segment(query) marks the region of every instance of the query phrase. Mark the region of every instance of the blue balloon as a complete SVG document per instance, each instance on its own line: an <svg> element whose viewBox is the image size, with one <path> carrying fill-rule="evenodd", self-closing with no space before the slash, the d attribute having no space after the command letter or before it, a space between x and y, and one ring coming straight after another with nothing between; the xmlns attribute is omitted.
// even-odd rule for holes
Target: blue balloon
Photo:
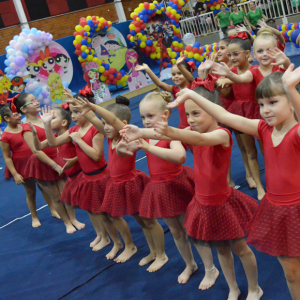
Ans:
<svg viewBox="0 0 300 300"><path fill-rule="evenodd" d="M8 68L10 65L10 64L9 60L5 60L4 63Z"/></svg>
<svg viewBox="0 0 300 300"><path fill-rule="evenodd" d="M173 41L177 41L178 37L177 39L177 36L174 36L173 39Z"/></svg>
<svg viewBox="0 0 300 300"><path fill-rule="evenodd" d="M29 49L27 45L23 45L22 47L22 51L26 53L29 53Z"/></svg>
<svg viewBox="0 0 300 300"><path fill-rule="evenodd" d="M150 39L146 41L146 45L150 46L153 45L153 41Z"/></svg>
<svg viewBox="0 0 300 300"><path fill-rule="evenodd" d="M17 35L13 37L13 40L17 41L19 37L19 35L18 37Z"/></svg>
<svg viewBox="0 0 300 300"><path fill-rule="evenodd" d="M172 64L170 63L168 63L167 67L170 68L172 67Z"/></svg>
<svg viewBox="0 0 300 300"><path fill-rule="evenodd" d="M278 30L281 31L282 31L282 25L278 25Z"/></svg>
<svg viewBox="0 0 300 300"><path fill-rule="evenodd" d="M145 31L144 30L139 31L142 32L140 33L144 35L145 33Z"/></svg>
<svg viewBox="0 0 300 300"><path fill-rule="evenodd" d="M88 43L87 47L91 47L92 49L92 44Z"/></svg>
<svg viewBox="0 0 300 300"><path fill-rule="evenodd" d="M168 6L171 6L172 8L173 4L170 0L170 2L168 2Z"/></svg>
<svg viewBox="0 0 300 300"><path fill-rule="evenodd" d="M97 27L98 29L98 25L96 23L93 27L96 29Z"/></svg>
<svg viewBox="0 0 300 300"><path fill-rule="evenodd" d="M287 28L288 26L288 30L292 30L292 28L293 24L288 24Z"/></svg>
<svg viewBox="0 0 300 300"><path fill-rule="evenodd" d="M35 28L31 28L30 32L35 35L36 35L38 30Z"/></svg>
<svg viewBox="0 0 300 300"><path fill-rule="evenodd" d="M192 46L198 48L202 45L198 42L197 42Z"/></svg>
<svg viewBox="0 0 300 300"><path fill-rule="evenodd" d="M153 10L151 9L149 9L148 12L149 15L152 15L153 14Z"/></svg>
<svg viewBox="0 0 300 300"><path fill-rule="evenodd" d="M139 18L141 18L142 14L142 12L139 12L138 15Z"/></svg>
<svg viewBox="0 0 300 300"><path fill-rule="evenodd" d="M138 43L137 41L138 45L141 43L141 39L138 39Z"/></svg>
<svg viewBox="0 0 300 300"><path fill-rule="evenodd" d="M10 67L6 67L8 68L5 68L4 72L5 70L5 73L8 73L6 74L10 73L11 70Z"/></svg>
<svg viewBox="0 0 300 300"><path fill-rule="evenodd" d="M297 37L298 37L300 33L300 29L295 29L297 30L294 30L291 34L290 38L293 43L296 43Z"/></svg>
<svg viewBox="0 0 300 300"><path fill-rule="evenodd" d="M134 36L136 35L136 32L133 30L131 30L130 33L133 37Z"/></svg>
<svg viewBox="0 0 300 300"><path fill-rule="evenodd" d="M84 60L85 59L87 58L87 53L83 52L82 51L81 56Z"/></svg>
<svg viewBox="0 0 300 300"><path fill-rule="evenodd" d="M171 23L174 25L176 25L176 21L175 20L171 20Z"/></svg>
<svg viewBox="0 0 300 300"><path fill-rule="evenodd" d="M196 61L195 65L197 66L195 67L199 67L201 63L200 61Z"/></svg>
<svg viewBox="0 0 300 300"><path fill-rule="evenodd" d="M107 30L108 28L108 26L106 26L105 25L104 30Z"/></svg>
<svg viewBox="0 0 300 300"><path fill-rule="evenodd" d="M127 75L126 74L125 70L121 69L123 70L120 70L120 72L122 75L123 76Z"/></svg>
<svg viewBox="0 0 300 300"><path fill-rule="evenodd" d="M174 5L173 3L172 8L176 10L178 9L178 6L175 4Z"/></svg>
<svg viewBox="0 0 300 300"><path fill-rule="evenodd" d="M142 11L142 14L145 15L147 14L147 9L144 8Z"/></svg>
<svg viewBox="0 0 300 300"><path fill-rule="evenodd" d="M22 33L23 32L27 34L31 33L30 32L28 29L22 29Z"/></svg>
<svg viewBox="0 0 300 300"><path fill-rule="evenodd" d="M95 28L91 27L90 32L95 32Z"/></svg>
<svg viewBox="0 0 300 300"><path fill-rule="evenodd" d="M70 87L69 86L69 84L66 80L64 83L63 81L63 86L66 88Z"/></svg>
<svg viewBox="0 0 300 300"><path fill-rule="evenodd" d="M109 70L110 66L109 64L105 64L105 70Z"/></svg>
<svg viewBox="0 0 300 300"><path fill-rule="evenodd" d="M153 12L156 13L157 11L156 7L154 10L153 8Z"/></svg>
<svg viewBox="0 0 300 300"><path fill-rule="evenodd" d="M88 36L88 33L86 32L84 32L84 36Z"/></svg>
<svg viewBox="0 0 300 300"><path fill-rule="evenodd" d="M87 25L92 26L93 26L93 21L92 20L88 20L87 23Z"/></svg>
<svg viewBox="0 0 300 300"><path fill-rule="evenodd" d="M179 9L177 9L177 14L181 14L181 10Z"/></svg>
<svg viewBox="0 0 300 300"><path fill-rule="evenodd" d="M116 71L113 75L115 78L117 76L117 72Z"/></svg>
<svg viewBox="0 0 300 300"><path fill-rule="evenodd" d="M149 18L146 14L143 19L144 21L145 24L149 19Z"/></svg>
<svg viewBox="0 0 300 300"><path fill-rule="evenodd" d="M81 41L81 45L87 45L88 43L86 39L82 39Z"/></svg>
<svg viewBox="0 0 300 300"><path fill-rule="evenodd" d="M160 66L161 61L159 58L157 61L158 66L159 64Z"/></svg>
<svg viewBox="0 0 300 300"><path fill-rule="evenodd" d="M12 48L11 46L7 46L5 49L6 51Z"/></svg>

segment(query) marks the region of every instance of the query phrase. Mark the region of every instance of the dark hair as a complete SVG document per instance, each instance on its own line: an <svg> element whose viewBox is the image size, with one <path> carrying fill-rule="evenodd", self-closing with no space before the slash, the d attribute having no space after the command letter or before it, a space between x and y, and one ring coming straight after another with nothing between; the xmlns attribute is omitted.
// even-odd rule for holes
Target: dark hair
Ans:
<svg viewBox="0 0 300 300"><path fill-rule="evenodd" d="M26 103L26 99L30 93L22 93L18 95L15 102L15 105L17 109L17 112L23 114L22 110L21 112L21 107L25 105Z"/></svg>
<svg viewBox="0 0 300 300"><path fill-rule="evenodd" d="M4 116L5 118L5 116L9 118L11 117L11 112L10 105L11 104L7 103L6 104L0 107L0 113L1 119L4 123L5 121Z"/></svg>
<svg viewBox="0 0 300 300"><path fill-rule="evenodd" d="M222 7L222 6L226 7L224 3L223 3L219 6Z"/></svg>
<svg viewBox="0 0 300 300"><path fill-rule="evenodd" d="M52 109L57 111L59 115L62 120L66 120L67 122L67 127L69 128L70 125L72 121L71 113L69 109L65 109L61 107L53 107Z"/></svg>
<svg viewBox="0 0 300 300"><path fill-rule="evenodd" d="M106 108L109 111L113 113L116 117L122 121L125 120L128 122L126 123L130 123L131 117L131 112L128 106L129 106L130 102L126 97L122 96L117 96L116 99L116 103L109 104Z"/></svg>
<svg viewBox="0 0 300 300"><path fill-rule="evenodd" d="M255 92L255 97L258 101L258 99L269 98L280 95L285 95L286 93L283 86L282 77L284 73L282 72L274 72L269 75L262 80L259 84ZM299 93L300 93L300 84L297 84L296 88Z"/></svg>
<svg viewBox="0 0 300 300"><path fill-rule="evenodd" d="M101 31L96 32L98 31L95 32L95 34L94 32L92 38L98 36L105 37L106 35L107 34Z"/></svg>
<svg viewBox="0 0 300 300"><path fill-rule="evenodd" d="M228 32L231 30L235 29L235 26L228 26L228 28L226 30L226 35L229 36Z"/></svg>
<svg viewBox="0 0 300 300"><path fill-rule="evenodd" d="M113 40L109 40L111 41L107 41L104 45L109 44L114 44L120 46L118 42Z"/></svg>
<svg viewBox="0 0 300 300"><path fill-rule="evenodd" d="M86 99L91 103L95 104L94 94L90 95L84 96L78 93L79 94L77 94L73 96L76 100L77 99L81 98Z"/></svg>
<svg viewBox="0 0 300 300"><path fill-rule="evenodd" d="M192 73L192 69L190 65L185 61L183 61L181 65L188 71L191 73Z"/></svg>
<svg viewBox="0 0 300 300"><path fill-rule="evenodd" d="M266 22L267 25L272 28L277 29L277 26L275 20L271 18L272 19L268 19Z"/></svg>
<svg viewBox="0 0 300 300"><path fill-rule="evenodd" d="M54 57L55 61L57 58L61 58L62 57L68 60L66 61L69 61L71 59L64 54L60 53L58 54Z"/></svg>
<svg viewBox="0 0 300 300"><path fill-rule="evenodd" d="M218 105L221 105L221 103L220 99L219 94L216 90L212 91L211 91L207 89L203 86L200 86L195 88L194 87L193 91L205 98L211 102Z"/></svg>
<svg viewBox="0 0 300 300"><path fill-rule="evenodd" d="M228 36L223 38L219 41L224 41L227 45L228 46L231 41L230 36L229 38Z"/></svg>
<svg viewBox="0 0 300 300"><path fill-rule="evenodd" d="M231 40L229 44L236 44L240 46L243 50L247 51L247 50L251 51L251 37L249 33L247 31L246 33L248 37L248 39L242 39L238 37L233 39L234 40Z"/></svg>

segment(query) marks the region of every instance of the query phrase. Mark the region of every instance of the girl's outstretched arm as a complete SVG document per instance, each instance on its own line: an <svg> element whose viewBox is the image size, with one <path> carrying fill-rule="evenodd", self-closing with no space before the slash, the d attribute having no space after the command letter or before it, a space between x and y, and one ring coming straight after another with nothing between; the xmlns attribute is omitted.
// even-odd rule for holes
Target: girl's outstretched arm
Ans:
<svg viewBox="0 0 300 300"><path fill-rule="evenodd" d="M102 134L98 133L93 137L92 143L92 147L87 144L87 143L83 141L79 133L78 132L74 132L70 134L70 138L72 139L74 143L77 143L82 150L91 158L95 161L99 161L101 159L103 151L104 141L104 137Z"/></svg>
<svg viewBox="0 0 300 300"><path fill-rule="evenodd" d="M135 69L137 71L146 71L149 76L154 83L159 87L165 91L172 93L173 90L172 85L169 85L161 81L153 72L146 63L142 65L136 66Z"/></svg>
<svg viewBox="0 0 300 300"><path fill-rule="evenodd" d="M123 137L119 143L118 143L116 147L116 151L118 155L119 156L123 158L126 157L131 156L136 152L139 150L139 146L140 144L139 140L135 140L131 142L127 143L125 139Z"/></svg>
<svg viewBox="0 0 300 300"><path fill-rule="evenodd" d="M1 141L0 142L1 147L3 154L5 163L8 169L14 178L15 181L17 185L24 183L23 177L19 174L17 172L14 166L13 159L12 161L11 155L10 146L8 143Z"/></svg>
<svg viewBox="0 0 300 300"><path fill-rule="evenodd" d="M35 128L31 122L28 122L29 125L31 129L33 135L33 139L34 145L37 150L42 150L49 146L47 139L41 142L38 137L37 134L37 132Z"/></svg>
<svg viewBox="0 0 300 300"><path fill-rule="evenodd" d="M215 64L213 67L213 73L217 74L221 76L224 76L228 78L234 83L238 84L247 83L251 83L253 80L253 74L248 70L243 74L239 75L232 72L231 71L227 65L223 62L219 63L221 64Z"/></svg>
<svg viewBox="0 0 300 300"><path fill-rule="evenodd" d="M230 147L230 141L229 136L227 132L223 130L217 130L207 133L201 133L194 131L190 131L179 129L172 127L168 126L167 120L164 116L162 121L158 122L155 129L157 132L159 134L167 136L175 140L175 139L193 146L210 146L221 145L225 147Z"/></svg>
<svg viewBox="0 0 300 300"><path fill-rule="evenodd" d="M270 65L284 65L282 66L286 69L290 66L291 62L289 58L285 55L286 54L277 48L272 48L274 49L269 49L267 52L269 57L273 59L273 63Z"/></svg>
<svg viewBox="0 0 300 300"><path fill-rule="evenodd" d="M294 70L295 65L291 64L284 74L282 78L283 83L285 91L289 99L293 106L299 123L300 111L300 97L299 93L296 88L296 85L299 84L300 80L300 67ZM299 137L300 135L300 127L298 131Z"/></svg>
<svg viewBox="0 0 300 300"><path fill-rule="evenodd" d="M158 157L173 163L178 164L182 164L185 162L186 158L186 152L181 142L179 141L172 141L170 144L170 149L163 148L155 146L156 145L151 145L144 140L145 139L140 139L140 144L139 148L144 150L145 152L149 152Z"/></svg>
<svg viewBox="0 0 300 300"><path fill-rule="evenodd" d="M193 76L187 69L182 66L182 64L185 60L187 57L187 55L181 55L177 60L176 64L179 70L188 82L188 83L192 83L194 81L194 77Z"/></svg>
<svg viewBox="0 0 300 300"><path fill-rule="evenodd" d="M191 90L187 89L182 89L177 95L176 100L168 104L168 107L172 108L175 107L189 99L193 100L194 102L219 122L237 130L253 136L258 136L258 125L260 120L253 120L230 113L220 106L211 102L205 98Z"/></svg>

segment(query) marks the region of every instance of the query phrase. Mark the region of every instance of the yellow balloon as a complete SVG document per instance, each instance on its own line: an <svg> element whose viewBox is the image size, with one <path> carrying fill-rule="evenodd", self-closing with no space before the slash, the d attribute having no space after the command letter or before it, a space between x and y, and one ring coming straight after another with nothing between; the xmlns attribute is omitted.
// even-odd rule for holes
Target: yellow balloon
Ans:
<svg viewBox="0 0 300 300"><path fill-rule="evenodd" d="M140 38L143 36L142 33L138 32L140 33L137 33L137 36Z"/></svg>
<svg viewBox="0 0 300 300"><path fill-rule="evenodd" d="M134 37L132 35L130 38L131 43L132 42L134 41Z"/></svg>
<svg viewBox="0 0 300 300"><path fill-rule="evenodd" d="M213 6L211 6L210 9L213 10L216 8Z"/></svg>
<svg viewBox="0 0 300 300"><path fill-rule="evenodd" d="M180 14L176 14L176 19L180 19L181 18Z"/></svg>
<svg viewBox="0 0 300 300"><path fill-rule="evenodd" d="M81 56L78 56L78 60L81 62L85 61L84 60Z"/></svg>
<svg viewBox="0 0 300 300"><path fill-rule="evenodd" d="M93 57L93 62L97 62L99 65L98 58L97 57Z"/></svg>
<svg viewBox="0 0 300 300"><path fill-rule="evenodd" d="M84 38L82 36L78 35L77 35L75 39L77 42L82 42L80 41Z"/></svg>
<svg viewBox="0 0 300 300"><path fill-rule="evenodd" d="M216 5L216 9L219 10L220 9L220 5L218 5L220 4Z"/></svg>
<svg viewBox="0 0 300 300"><path fill-rule="evenodd" d="M112 25L112 22L111 21L107 21L108 24Z"/></svg>
<svg viewBox="0 0 300 300"><path fill-rule="evenodd" d="M90 31L90 29L91 29L89 25L85 25L83 29L86 31Z"/></svg>
<svg viewBox="0 0 300 300"><path fill-rule="evenodd" d="M131 19L133 19L133 17L135 14L133 11L130 15Z"/></svg>
<svg viewBox="0 0 300 300"><path fill-rule="evenodd" d="M126 81L121 84L124 88L127 84L126 83Z"/></svg>
<svg viewBox="0 0 300 300"><path fill-rule="evenodd" d="M173 65L176 64L176 59L172 59L171 61Z"/></svg>
<svg viewBox="0 0 300 300"><path fill-rule="evenodd" d="M157 47L156 48L156 52L159 53L161 52L161 48Z"/></svg>
<svg viewBox="0 0 300 300"><path fill-rule="evenodd" d="M180 0L179 2L178 0L179 5L183 6L185 4L184 1Z"/></svg>
<svg viewBox="0 0 300 300"><path fill-rule="evenodd" d="M159 9L158 11L157 9L156 14L160 14L159 15L162 13Z"/></svg>
<svg viewBox="0 0 300 300"><path fill-rule="evenodd" d="M74 47L75 45L76 47L77 42L75 39L73 42Z"/></svg>
<svg viewBox="0 0 300 300"><path fill-rule="evenodd" d="M199 61L202 62L203 62L204 59L202 55L201 54Z"/></svg>
<svg viewBox="0 0 300 300"><path fill-rule="evenodd" d="M174 41L172 44L174 47L178 47L179 44L178 41Z"/></svg>
<svg viewBox="0 0 300 300"><path fill-rule="evenodd" d="M100 73L103 73L105 70L106 69L102 66L100 66L98 70L99 70Z"/></svg>
<svg viewBox="0 0 300 300"><path fill-rule="evenodd" d="M87 41L89 43L91 43L92 39L91 41L91 38L88 38Z"/></svg>
<svg viewBox="0 0 300 300"><path fill-rule="evenodd" d="M194 57L194 53L193 52L189 52L188 54L188 58L193 58Z"/></svg>
<svg viewBox="0 0 300 300"><path fill-rule="evenodd" d="M168 53L173 51L172 50L171 48L167 48L167 51Z"/></svg>
<svg viewBox="0 0 300 300"><path fill-rule="evenodd" d="M92 20L92 18L93 17L89 16L85 19L88 20Z"/></svg>
<svg viewBox="0 0 300 300"><path fill-rule="evenodd" d="M197 52L194 56L194 57L196 60L200 60L200 56Z"/></svg>
<svg viewBox="0 0 300 300"><path fill-rule="evenodd" d="M140 21L140 17L139 19L137 16L136 21Z"/></svg>
<svg viewBox="0 0 300 300"><path fill-rule="evenodd" d="M178 46L179 48L183 48L183 44L181 43L179 43Z"/></svg>
<svg viewBox="0 0 300 300"><path fill-rule="evenodd" d="M134 24L130 24L129 27L130 30L135 30L135 28L136 28Z"/></svg>
<svg viewBox="0 0 300 300"><path fill-rule="evenodd" d="M79 25L78 24L75 28L76 31L79 32L83 29L83 27Z"/></svg>
<svg viewBox="0 0 300 300"><path fill-rule="evenodd" d="M176 15L177 13L178 12L174 9L172 9L171 12L171 14Z"/></svg>
<svg viewBox="0 0 300 300"><path fill-rule="evenodd" d="M144 8L144 4L142 3L140 3L139 6L139 8L143 9Z"/></svg>
<svg viewBox="0 0 300 300"><path fill-rule="evenodd" d="M142 42L146 42L147 41L147 37L146 36L142 36L141 40Z"/></svg>
<svg viewBox="0 0 300 300"><path fill-rule="evenodd" d="M159 59L161 58L161 54L159 53L156 54L158 60Z"/></svg>
<svg viewBox="0 0 300 300"><path fill-rule="evenodd" d="M105 19L104 19L102 16L99 20L101 24L103 23Z"/></svg>
<svg viewBox="0 0 300 300"><path fill-rule="evenodd" d="M157 56L156 53L151 53L150 56L151 59L156 59Z"/></svg>
<svg viewBox="0 0 300 300"><path fill-rule="evenodd" d="M92 55L88 55L87 59L88 61L92 61L93 60L93 56Z"/></svg>
<svg viewBox="0 0 300 300"><path fill-rule="evenodd" d="M81 51L86 51L87 50L87 46L86 45L82 45L84 46L81 46Z"/></svg>
<svg viewBox="0 0 300 300"><path fill-rule="evenodd" d="M155 6L152 2L149 7L150 7L151 10L155 9Z"/></svg>
<svg viewBox="0 0 300 300"><path fill-rule="evenodd" d="M145 48L146 47L146 43L142 41L140 44L140 46L141 48Z"/></svg>
<svg viewBox="0 0 300 300"><path fill-rule="evenodd" d="M171 58L176 58L177 55L176 52L172 52L171 54Z"/></svg>
<svg viewBox="0 0 300 300"><path fill-rule="evenodd" d="M172 7L170 6L168 6L166 10L169 12L173 11L172 10Z"/></svg>
<svg viewBox="0 0 300 300"><path fill-rule="evenodd" d="M104 82L104 81L108 78L103 75L101 75L100 80Z"/></svg>

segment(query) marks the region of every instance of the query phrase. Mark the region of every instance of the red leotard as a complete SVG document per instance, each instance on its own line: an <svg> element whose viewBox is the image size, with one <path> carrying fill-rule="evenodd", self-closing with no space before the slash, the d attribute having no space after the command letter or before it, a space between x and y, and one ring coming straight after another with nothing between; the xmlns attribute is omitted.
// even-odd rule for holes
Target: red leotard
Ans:
<svg viewBox="0 0 300 300"><path fill-rule="evenodd" d="M227 110L229 109L229 108L232 104L234 100L235 100L233 91L227 96L229 97L225 97L220 94L222 93L219 93L220 100L223 108ZM217 78L221 78L223 76L217 75L219 74L215 74L213 75Z"/></svg>
<svg viewBox="0 0 300 300"><path fill-rule="evenodd" d="M254 82L250 83L244 84L232 84L233 91L234 95L234 101L228 109L229 112L251 119L261 119L260 112L260 108L255 98L255 90L256 88ZM238 74L237 67L231 69L232 73ZM256 66L250 66L249 70L253 69Z"/></svg>
<svg viewBox="0 0 300 300"><path fill-rule="evenodd" d="M164 218L178 216L185 212L187 206L193 197L194 193L193 170L189 167L169 162L154 155L148 152L146 152L150 177L150 181L147 185L142 196L140 207L140 216L147 218ZM163 148L170 149L171 141L158 141L155 146Z"/></svg>
<svg viewBox="0 0 300 300"><path fill-rule="evenodd" d="M25 173L27 173L29 177L40 180L47 181L55 181L64 178L65 174L59 176L57 172L50 166L40 160L34 155L32 154L27 163L25 167ZM42 150L46 155L58 164L61 165L61 159L58 157L57 148L48 147ZM38 139L41 141L47 140L46 139L45 129L35 125L34 126L37 132ZM30 126L26 123L23 128L23 133L31 130Z"/></svg>
<svg viewBox="0 0 300 300"><path fill-rule="evenodd" d="M284 52L285 47L285 43L284 45L281 44L279 40L275 41L277 42L277 48L283 52Z"/></svg>
<svg viewBox="0 0 300 300"><path fill-rule="evenodd" d="M139 208L141 196L146 185L149 181L149 177L145 173L135 169L136 154L128 157L122 158L117 155L116 148L112 149L112 145L113 139L108 139L109 149L108 148L109 159L109 163L108 165L111 178L107 185L104 200L101 209L103 211L114 217L122 217L122 216L135 214L139 212Z"/></svg>
<svg viewBox="0 0 300 300"><path fill-rule="evenodd" d="M259 65L255 65L254 68L250 69L249 71L252 73L253 77L253 81L255 85L255 89L261 81L265 78L262 73L261 73L259 69ZM272 73L277 72L284 72L287 70L282 68L281 68L277 66L273 66L272 71Z"/></svg>
<svg viewBox="0 0 300 300"><path fill-rule="evenodd" d="M300 138L298 134L299 123L292 127L286 134L280 144L275 147L273 146L272 135L274 127L270 126L264 121L260 121L258 128L258 132L263 145L265 156L265 173L267 192L260 205L250 224L249 236L248 243L256 247L259 251L267 253L274 256L286 256L293 257L300 256L300 242L299 238L300 230L300 187L299 183L300 177Z"/></svg>
<svg viewBox="0 0 300 300"><path fill-rule="evenodd" d="M102 152L102 155L99 161L96 161L91 158L81 149L77 143L75 143L76 151L79 163L84 174L79 175L81 180L78 185L78 194L80 201L79 205L81 209L89 211L95 213L101 213L101 206L104 198L106 186L109 179L109 172L106 167L107 163L104 157L104 152ZM93 138L100 132L92 125L81 139L88 145L92 147L93 145ZM69 129L69 133L78 132L81 126L74 126Z"/></svg>
<svg viewBox="0 0 300 300"><path fill-rule="evenodd" d="M195 196L187 208L184 226L189 236L198 240L210 242L232 240L242 238L246 236L245 229L257 206L256 200L228 186L227 176L233 144L231 135L228 129L219 128L215 130L225 130L228 134L230 138L230 147L225 147L221 145L213 146L193 146L194 167L195 189Z"/></svg>
<svg viewBox="0 0 300 300"><path fill-rule="evenodd" d="M9 144L11 153L11 157L14 164L14 166L18 174L20 174L23 178L24 179L29 179L28 174L25 173L25 168L24 168L29 158L32 154L32 153L29 147L23 138L23 136L22 132L18 133L12 133L5 131L4 131L1 137L1 141ZM11 178L13 177L7 167L5 169L5 177L7 178ZM23 127L23 124L20 125Z"/></svg>
<svg viewBox="0 0 300 300"><path fill-rule="evenodd" d="M79 206L79 203L80 199L78 196L78 189L79 183L81 180L81 176L79 176L81 172L81 168L79 163L78 161L75 165L68 169L63 172L68 176L68 178L64 186L63 191L61 197L61 201L65 202L65 203L75 207ZM75 146L72 141L68 143L60 146L58 146L58 156L61 160L63 165L67 162L62 159L67 158L73 158L77 156L76 150ZM55 134L56 138L59 135Z"/></svg>

